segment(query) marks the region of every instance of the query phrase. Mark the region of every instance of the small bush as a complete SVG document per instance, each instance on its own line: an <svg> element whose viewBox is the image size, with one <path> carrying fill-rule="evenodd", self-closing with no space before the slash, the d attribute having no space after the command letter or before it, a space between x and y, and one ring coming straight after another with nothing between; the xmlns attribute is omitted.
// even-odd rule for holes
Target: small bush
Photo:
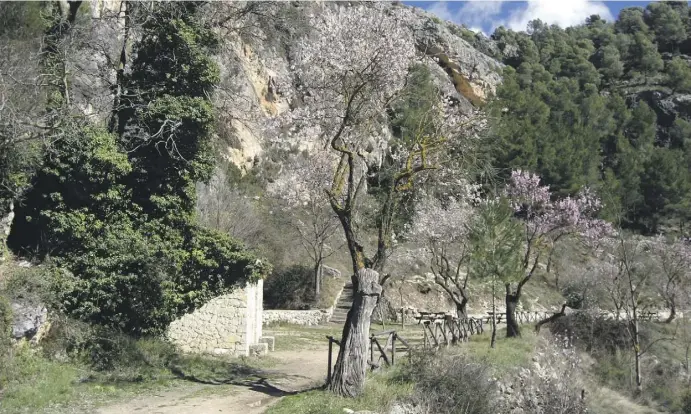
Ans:
<svg viewBox="0 0 691 414"><path fill-rule="evenodd" d="M552 341L542 344L539 352L535 354L533 367L520 369L518 375L513 374L503 378L508 381L507 387L516 391L502 396L502 412L508 412L517 408L526 413L543 414L559 413L564 414L583 414L587 413L585 401L582 397L583 385L581 380L579 368L582 363L575 348L571 345L568 338L561 338L561 341Z"/></svg>
<svg viewBox="0 0 691 414"><path fill-rule="evenodd" d="M691 391L688 391L682 396L681 401L681 409L684 414L691 414Z"/></svg>
<svg viewBox="0 0 691 414"><path fill-rule="evenodd" d="M596 353L604 352L611 354L615 353L618 349L630 349L630 340L625 321L619 321L603 318L596 315L585 312L578 312L558 319L549 325L552 333L558 336L567 336L576 344L583 347L587 352Z"/></svg>
<svg viewBox="0 0 691 414"><path fill-rule="evenodd" d="M266 280L264 286L264 300L267 308L280 309L309 309L314 301L314 274L312 269L308 267L300 265L295 265L287 268L275 271Z"/></svg>
<svg viewBox="0 0 691 414"><path fill-rule="evenodd" d="M427 353L413 353L410 363L403 368L401 372L402 379L414 383L414 392L410 399L412 404L420 408L421 412L445 414L459 413L470 414L488 414L496 412L494 383L490 379L489 365L473 359L464 355L450 355Z"/></svg>
<svg viewBox="0 0 691 414"><path fill-rule="evenodd" d="M34 304L39 303L49 306L55 302L53 290L54 274L54 268L49 261L40 266L23 267L15 266L7 266L4 273L4 278L0 287L0 293L9 300L16 300L21 299L22 301Z"/></svg>
<svg viewBox="0 0 691 414"><path fill-rule="evenodd" d="M101 327L93 329L91 337L87 341L83 357L99 374L95 376L101 381L110 382L138 382L163 377L170 377L168 370L169 365L175 356L175 349L170 343L154 338L144 338L136 339Z"/></svg>

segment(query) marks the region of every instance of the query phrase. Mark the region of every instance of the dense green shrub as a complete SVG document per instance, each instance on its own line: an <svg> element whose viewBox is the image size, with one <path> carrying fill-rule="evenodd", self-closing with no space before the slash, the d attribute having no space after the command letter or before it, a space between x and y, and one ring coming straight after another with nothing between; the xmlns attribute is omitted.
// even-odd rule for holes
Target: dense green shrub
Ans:
<svg viewBox="0 0 691 414"><path fill-rule="evenodd" d="M605 318L586 312L579 312L565 316L554 321L550 325L550 330L554 335L569 338L576 344L583 347L586 351L594 353L603 353L612 354L620 350L626 350L630 349L630 338L625 321Z"/></svg>
<svg viewBox="0 0 691 414"><path fill-rule="evenodd" d="M314 300L314 271L309 267L301 265L294 265L286 268L277 270L267 277L264 284L264 303L267 308L280 309L309 309Z"/></svg>
<svg viewBox="0 0 691 414"><path fill-rule="evenodd" d="M159 334L176 317L245 282L259 279L270 271L270 266L245 249L243 245L223 234L199 227L195 215L196 199L195 182L209 180L214 158L211 146L215 115L209 96L219 79L219 70L212 57L218 40L212 30L197 17L197 3L158 3L145 8L134 4L130 18L141 23L142 36L133 45L132 71L117 80L130 92L123 99L107 130L77 122L64 122L58 132L60 136L46 154L25 201L18 211L8 242L15 252L51 258L56 268L53 287L58 309L75 318L137 336ZM45 71L61 70L54 61L62 56L51 49ZM58 47L63 30L50 34L52 48ZM68 102L64 99L53 106Z"/></svg>

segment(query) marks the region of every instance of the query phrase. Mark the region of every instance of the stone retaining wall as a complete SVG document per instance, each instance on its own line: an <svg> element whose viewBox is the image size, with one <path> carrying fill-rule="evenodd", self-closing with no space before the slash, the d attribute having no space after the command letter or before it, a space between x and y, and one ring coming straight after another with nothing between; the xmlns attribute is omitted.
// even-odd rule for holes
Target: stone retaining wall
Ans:
<svg viewBox="0 0 691 414"><path fill-rule="evenodd" d="M268 325L272 323L283 323L299 325L318 325L328 322L333 312L331 308L324 310L320 309L312 310L264 310L263 321L264 325Z"/></svg>
<svg viewBox="0 0 691 414"><path fill-rule="evenodd" d="M326 309L304 310L263 310L263 324L268 325L274 323L282 323L307 326L323 324L329 322L333 314L334 309L343 291L344 287L341 287L332 304L333 305Z"/></svg>
<svg viewBox="0 0 691 414"><path fill-rule="evenodd" d="M238 289L232 293L214 298L203 306L171 323L166 333L167 338L183 352L190 353L199 353L245 355L249 355L251 346L258 344L262 334L262 320L263 280L248 286L242 289Z"/></svg>

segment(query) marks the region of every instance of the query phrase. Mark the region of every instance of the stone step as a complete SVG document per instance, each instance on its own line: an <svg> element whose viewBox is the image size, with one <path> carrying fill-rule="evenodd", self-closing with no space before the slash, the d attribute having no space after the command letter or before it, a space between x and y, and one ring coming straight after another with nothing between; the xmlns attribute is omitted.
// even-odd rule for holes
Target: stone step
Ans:
<svg viewBox="0 0 691 414"><path fill-rule="evenodd" d="M353 288L352 283L345 284L340 296L336 303L334 308L333 313L329 321L332 324L343 325L347 318L347 314L350 309L352 305L353 299Z"/></svg>

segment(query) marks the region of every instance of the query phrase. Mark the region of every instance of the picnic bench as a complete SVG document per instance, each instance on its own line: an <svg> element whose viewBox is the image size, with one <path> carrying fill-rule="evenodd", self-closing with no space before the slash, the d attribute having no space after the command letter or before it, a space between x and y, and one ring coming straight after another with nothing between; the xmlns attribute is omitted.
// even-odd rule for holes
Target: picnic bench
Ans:
<svg viewBox="0 0 691 414"><path fill-rule="evenodd" d="M640 315L641 320L651 321L658 318L658 312L646 311L648 312L642 312Z"/></svg>

